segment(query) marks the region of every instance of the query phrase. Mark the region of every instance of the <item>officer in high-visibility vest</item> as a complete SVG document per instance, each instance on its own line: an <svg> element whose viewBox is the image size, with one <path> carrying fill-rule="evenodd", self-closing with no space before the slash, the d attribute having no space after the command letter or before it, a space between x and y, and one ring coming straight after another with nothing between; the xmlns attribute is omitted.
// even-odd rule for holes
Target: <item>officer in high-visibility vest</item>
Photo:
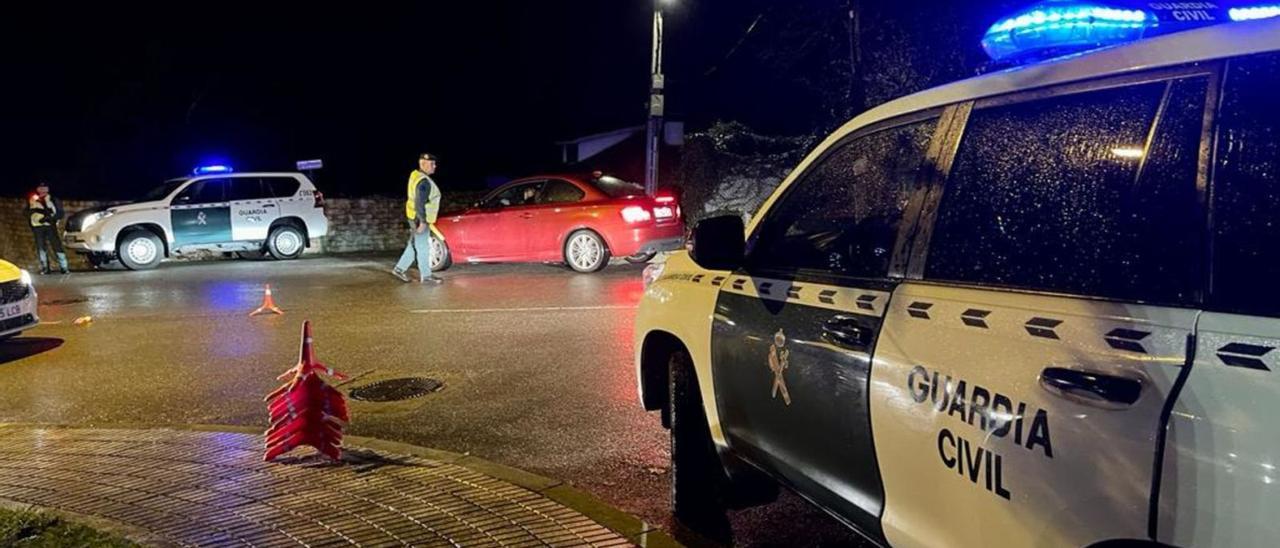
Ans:
<svg viewBox="0 0 1280 548"><path fill-rule="evenodd" d="M69 272L67 259L56 224L65 216L61 201L50 195L47 183L41 182L36 189L36 193L30 196L28 202L27 213L37 249L37 254L42 274L49 274L51 270L48 253L50 247L56 256L61 273L65 274Z"/></svg>
<svg viewBox="0 0 1280 548"><path fill-rule="evenodd" d="M431 227L437 220L441 199L440 191L430 176L435 173L437 166L437 157L428 153L424 153L419 156L418 168L410 174L407 189L406 215L410 230L409 240L400 259L392 271L393 275L405 282L410 282L407 272L417 260L419 273L419 281L423 283L442 283L441 279L432 274L431 263L432 246Z"/></svg>

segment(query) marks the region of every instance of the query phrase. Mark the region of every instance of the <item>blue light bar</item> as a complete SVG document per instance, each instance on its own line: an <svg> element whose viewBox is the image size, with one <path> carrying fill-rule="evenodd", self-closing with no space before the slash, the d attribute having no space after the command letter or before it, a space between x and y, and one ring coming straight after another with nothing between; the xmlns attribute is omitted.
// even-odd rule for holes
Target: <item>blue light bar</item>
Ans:
<svg viewBox="0 0 1280 548"><path fill-rule="evenodd" d="M1064 0L1050 0L1029 7L999 21L988 30L982 41L983 48L994 61L1027 61L1129 42L1142 38L1145 32L1156 24L1156 18L1143 10L1118 8L1095 2Z"/></svg>
<svg viewBox="0 0 1280 548"><path fill-rule="evenodd" d="M201 175L219 173L229 173L233 171L232 167L225 165L210 165L206 166L200 166L194 169L194 174Z"/></svg>
<svg viewBox="0 0 1280 548"><path fill-rule="evenodd" d="M1271 4L1267 5L1262 5L1229 9L1229 16L1232 21L1245 21L1280 17L1280 4Z"/></svg>

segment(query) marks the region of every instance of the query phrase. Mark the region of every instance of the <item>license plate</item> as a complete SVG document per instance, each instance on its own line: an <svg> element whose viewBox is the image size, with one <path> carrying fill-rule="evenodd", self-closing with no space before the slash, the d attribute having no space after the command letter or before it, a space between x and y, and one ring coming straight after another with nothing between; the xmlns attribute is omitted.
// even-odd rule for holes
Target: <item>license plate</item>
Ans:
<svg viewBox="0 0 1280 548"><path fill-rule="evenodd" d="M21 304L8 304L4 305L0 305L0 320L2 320L17 316L21 313L22 309Z"/></svg>
<svg viewBox="0 0 1280 548"><path fill-rule="evenodd" d="M669 207L655 207L654 210L655 217L660 218L667 218L674 217L674 212L673 208Z"/></svg>

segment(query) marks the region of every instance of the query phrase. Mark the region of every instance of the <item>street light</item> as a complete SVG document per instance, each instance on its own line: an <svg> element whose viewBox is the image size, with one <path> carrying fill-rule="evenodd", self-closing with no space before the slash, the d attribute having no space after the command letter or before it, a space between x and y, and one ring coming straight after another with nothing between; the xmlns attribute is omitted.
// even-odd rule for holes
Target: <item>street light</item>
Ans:
<svg viewBox="0 0 1280 548"><path fill-rule="evenodd" d="M675 0L655 0L654 7L649 115L646 136L645 192L652 197L656 192L658 181L658 164L659 148L663 134L664 100L664 76L662 70L663 42L663 6L675 5Z"/></svg>

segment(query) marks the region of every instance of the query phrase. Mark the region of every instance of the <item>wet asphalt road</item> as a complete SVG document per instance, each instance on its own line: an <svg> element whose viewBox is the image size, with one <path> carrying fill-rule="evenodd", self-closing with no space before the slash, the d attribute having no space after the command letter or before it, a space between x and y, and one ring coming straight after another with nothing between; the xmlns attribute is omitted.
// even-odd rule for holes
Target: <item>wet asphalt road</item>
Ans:
<svg viewBox="0 0 1280 548"><path fill-rule="evenodd" d="M82 425L197 424L267 425L262 397L278 385L275 377L296 363L301 321L312 320L319 360L353 377L350 386L419 375L443 381L445 389L413 400L393 403L352 402L353 421L349 433L460 452L571 482L623 510L660 525L683 540L693 541L668 519L668 437L655 416L642 412L636 400L631 341L635 307L642 291L639 266L621 264L594 275L580 275L553 265L457 266L445 273L443 286L403 284L386 273L392 257L344 255L287 262L229 261L166 264L151 272L103 271L37 279L44 324L0 346L0 422L50 423ZM777 504L733 515L735 543L744 546L858 545L853 535L788 493ZM267 282L286 316L247 317L259 305ZM94 318L87 326L72 323L82 315Z"/></svg>

